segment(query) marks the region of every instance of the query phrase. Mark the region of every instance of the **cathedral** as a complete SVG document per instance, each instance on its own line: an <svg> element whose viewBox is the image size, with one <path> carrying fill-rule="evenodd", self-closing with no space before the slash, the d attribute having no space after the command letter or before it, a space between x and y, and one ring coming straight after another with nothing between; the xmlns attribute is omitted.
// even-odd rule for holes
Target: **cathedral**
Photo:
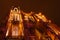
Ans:
<svg viewBox="0 0 60 40"><path fill-rule="evenodd" d="M59 36L60 34L60 30L57 29L59 29L56 24L55 24L43 14L41 12L37 13L30 11L32 12L27 13L19 9L21 8L17 7L13 7L10 11L9 17L7 23L6 28L7 26L6 36L6 40L59 40L58 34Z"/></svg>

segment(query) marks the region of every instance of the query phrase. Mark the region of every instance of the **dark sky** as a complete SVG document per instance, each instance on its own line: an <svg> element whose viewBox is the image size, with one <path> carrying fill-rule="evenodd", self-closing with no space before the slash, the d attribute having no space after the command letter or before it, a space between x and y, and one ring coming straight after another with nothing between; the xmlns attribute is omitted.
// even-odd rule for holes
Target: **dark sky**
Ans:
<svg viewBox="0 0 60 40"><path fill-rule="evenodd" d="M7 20L6 19L6 18L9 13L9 11L12 5L13 6L20 6L22 8L20 9L26 12L34 11L35 12L39 12L39 11L46 15L46 16L52 20L58 25L60 26L59 23L60 25L60 1L58 0L0 0L0 23Z"/></svg>

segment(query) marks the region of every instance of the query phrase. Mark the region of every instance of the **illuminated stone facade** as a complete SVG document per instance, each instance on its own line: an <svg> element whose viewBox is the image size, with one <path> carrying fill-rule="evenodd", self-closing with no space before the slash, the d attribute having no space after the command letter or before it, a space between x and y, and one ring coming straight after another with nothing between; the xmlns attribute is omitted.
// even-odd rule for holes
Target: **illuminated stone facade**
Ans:
<svg viewBox="0 0 60 40"><path fill-rule="evenodd" d="M43 38L44 40L51 40L51 39L54 40L56 36L56 35L60 34L60 31L54 26L55 24L52 23L51 20L49 20L45 17L45 15L42 14L40 11L39 13L34 13L34 12L27 13L22 11L22 10L20 10L19 8L16 8L16 7L10 10L10 15L9 15L9 18L7 23L7 32L6 32L6 37L11 37L11 38L21 38L21 37L24 37L25 40L42 40ZM49 29L46 29L46 27L44 25L48 26L55 33L54 35L53 33L51 33L51 31ZM44 33L46 33L48 36L47 37L50 37L50 38L45 38L45 36L44 36L45 34ZM43 34L40 32L40 30L44 32ZM46 23L44 24L44 23ZM32 31L30 32L30 31ZM32 35L32 34L34 34ZM55 34L57 34L55 35ZM29 38L31 38L29 39ZM50 39L50 38L52 38ZM34 25L34 26L33 25ZM41 30L42 29L42 30ZM44 30L44 31L43 31ZM49 31L48 30L49 30Z"/></svg>

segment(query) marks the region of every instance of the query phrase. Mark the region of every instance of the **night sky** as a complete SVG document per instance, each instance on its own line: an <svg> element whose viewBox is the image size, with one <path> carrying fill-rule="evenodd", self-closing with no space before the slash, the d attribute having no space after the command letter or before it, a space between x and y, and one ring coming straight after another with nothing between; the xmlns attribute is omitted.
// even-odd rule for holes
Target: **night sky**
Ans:
<svg viewBox="0 0 60 40"><path fill-rule="evenodd" d="M60 25L60 1L58 0L0 0L0 23L2 23L6 22L7 19L6 18L9 14L9 12L12 6L20 6L21 10L23 10L25 12L31 12L29 11L37 12L41 12L45 15L50 19L54 21L54 23L56 23L59 27Z"/></svg>

